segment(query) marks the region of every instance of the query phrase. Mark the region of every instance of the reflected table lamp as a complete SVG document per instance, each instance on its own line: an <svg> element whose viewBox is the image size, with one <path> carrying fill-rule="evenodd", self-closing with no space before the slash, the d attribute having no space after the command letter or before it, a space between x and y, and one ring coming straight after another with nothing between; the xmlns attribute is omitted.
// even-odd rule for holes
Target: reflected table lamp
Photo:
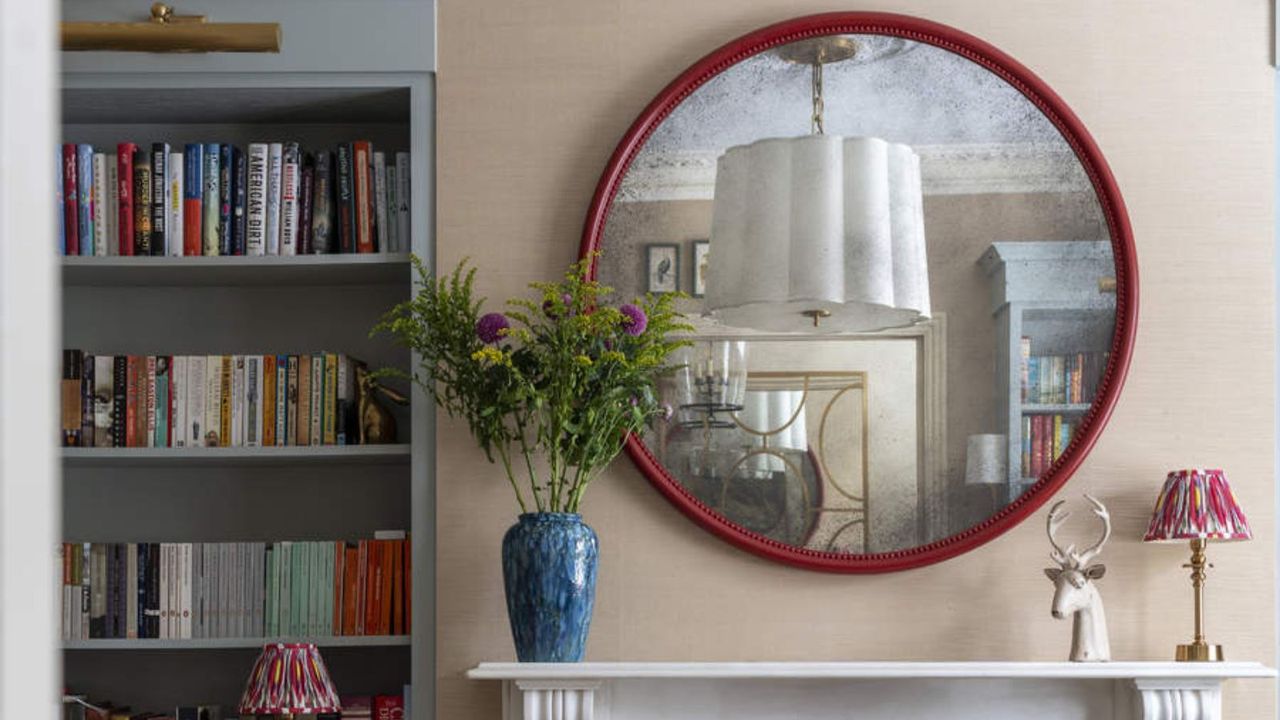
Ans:
<svg viewBox="0 0 1280 720"><path fill-rule="evenodd" d="M312 643L272 643L265 646L253 667L240 702L239 713L243 718L274 717L292 718L296 715L315 715L340 712L341 708L338 696L316 645Z"/></svg>
<svg viewBox="0 0 1280 720"><path fill-rule="evenodd" d="M1169 472L1157 501L1144 541L1189 541L1192 555L1189 565L1194 592L1194 639L1192 643L1177 645L1176 656L1177 661L1223 661L1222 645L1206 643L1204 635L1203 622L1204 611L1203 592L1207 564L1205 554L1207 540L1250 540L1251 532L1245 517L1230 488L1224 473L1218 469L1188 469Z"/></svg>
<svg viewBox="0 0 1280 720"><path fill-rule="evenodd" d="M968 436L966 459L965 485L986 485L991 491L993 503L999 504L997 487L1007 483L1008 453L1007 436L1002 434L977 434Z"/></svg>

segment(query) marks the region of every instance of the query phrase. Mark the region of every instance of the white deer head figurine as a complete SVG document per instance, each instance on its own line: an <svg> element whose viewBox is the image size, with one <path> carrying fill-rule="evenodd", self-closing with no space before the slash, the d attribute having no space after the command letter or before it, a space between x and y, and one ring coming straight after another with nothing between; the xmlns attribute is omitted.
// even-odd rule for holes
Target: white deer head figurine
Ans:
<svg viewBox="0 0 1280 720"><path fill-rule="evenodd" d="M1074 662L1102 662L1110 660L1110 650L1104 609L1100 595L1093 581L1104 576L1105 566L1100 564L1090 565L1109 538L1111 531L1110 515L1104 505L1096 499L1086 494L1096 516L1103 521L1102 537L1091 547L1077 553L1073 544L1064 549L1055 541L1055 532L1071 513L1059 511L1065 501L1061 500L1052 506L1047 519L1047 531L1053 550L1050 556L1059 567L1045 569L1045 573L1056 586L1052 606L1052 616L1059 620L1073 613L1073 638L1070 660Z"/></svg>

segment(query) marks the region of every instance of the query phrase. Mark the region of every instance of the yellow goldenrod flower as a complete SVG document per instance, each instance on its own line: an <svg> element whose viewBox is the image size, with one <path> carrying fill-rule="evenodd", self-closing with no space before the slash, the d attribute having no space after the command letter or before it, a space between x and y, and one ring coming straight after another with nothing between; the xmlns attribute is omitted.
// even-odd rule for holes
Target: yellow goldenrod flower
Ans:
<svg viewBox="0 0 1280 720"><path fill-rule="evenodd" d="M577 364L583 367L588 367L592 366L593 362L588 356L584 355L577 355L574 359Z"/></svg>

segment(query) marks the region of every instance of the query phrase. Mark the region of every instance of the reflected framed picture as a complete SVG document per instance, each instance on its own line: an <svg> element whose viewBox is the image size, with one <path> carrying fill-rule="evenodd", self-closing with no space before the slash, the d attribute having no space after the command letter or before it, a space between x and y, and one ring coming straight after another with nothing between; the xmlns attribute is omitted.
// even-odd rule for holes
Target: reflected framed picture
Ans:
<svg viewBox="0 0 1280 720"><path fill-rule="evenodd" d="M675 244L661 244L655 243L646 245L646 292L653 293L664 293L675 292L679 290L679 246Z"/></svg>
<svg viewBox="0 0 1280 720"><path fill-rule="evenodd" d="M709 241L701 240L693 242L693 269L692 296L700 298L705 296L706 288L706 275L709 252Z"/></svg>

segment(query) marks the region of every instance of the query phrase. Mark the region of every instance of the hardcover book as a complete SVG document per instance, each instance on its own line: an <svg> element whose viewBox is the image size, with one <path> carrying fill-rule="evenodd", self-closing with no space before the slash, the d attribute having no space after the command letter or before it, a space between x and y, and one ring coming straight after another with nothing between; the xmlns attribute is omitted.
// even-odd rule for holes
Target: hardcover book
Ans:
<svg viewBox="0 0 1280 720"><path fill-rule="evenodd" d="M151 155L145 148L137 148L133 155L133 165L134 255L147 256L151 255L151 211L153 188Z"/></svg>
<svg viewBox="0 0 1280 720"><path fill-rule="evenodd" d="M314 161L310 153L305 153L302 158L298 201L297 248L298 254L313 254L312 240L314 191Z"/></svg>
<svg viewBox="0 0 1280 720"><path fill-rule="evenodd" d="M218 208L219 252L223 255L234 255L235 240L233 236L232 209L234 194L234 170L232 154L232 146L228 144L219 144L219 201Z"/></svg>
<svg viewBox="0 0 1280 720"><path fill-rule="evenodd" d="M277 444L276 439L277 376L276 363L276 356L266 354L263 358L262 399L262 445L267 446L273 446Z"/></svg>
<svg viewBox="0 0 1280 720"><path fill-rule="evenodd" d="M296 255L297 251L299 174L300 170L298 143L292 142L283 144L280 217L280 255Z"/></svg>
<svg viewBox="0 0 1280 720"><path fill-rule="evenodd" d="M232 438L233 410L233 392L232 388L234 371L233 366L233 356L224 355L220 357L219 398L219 446L229 446Z"/></svg>
<svg viewBox="0 0 1280 720"><path fill-rule="evenodd" d="M114 399L115 357L106 355L94 356L94 380L93 399L94 431L93 435L95 447L113 447L115 438L113 415Z"/></svg>
<svg viewBox="0 0 1280 720"><path fill-rule="evenodd" d="M208 355L206 359L204 400L205 408L204 430L205 434L205 445L209 447L217 447L221 445L220 439L221 425L221 387L222 357L217 355Z"/></svg>
<svg viewBox="0 0 1280 720"><path fill-rule="evenodd" d="M412 249L412 238L410 209L411 205L410 168L410 155L406 152L397 152L395 157L397 214L398 251L408 251Z"/></svg>
<svg viewBox="0 0 1280 720"><path fill-rule="evenodd" d="M79 255L90 256L94 254L95 231L94 227L93 186L94 175L92 146L87 144L77 144L76 149L76 167L77 195L79 199L78 233L79 239Z"/></svg>
<svg viewBox="0 0 1280 720"><path fill-rule="evenodd" d="M264 143L251 143L248 147L246 234L246 255L263 256L266 252L268 172L268 145Z"/></svg>
<svg viewBox="0 0 1280 720"><path fill-rule="evenodd" d="M166 199L167 211L167 255L172 256L183 256L185 252L185 162L183 153L170 153L168 161L168 175Z"/></svg>
<svg viewBox="0 0 1280 720"><path fill-rule="evenodd" d="M246 210L247 196L247 178L248 168L247 157L238 147L232 146L231 156L233 165L232 182L233 191L232 198L232 216L231 229L233 240L233 252L237 255L244 255L246 251L247 214Z"/></svg>
<svg viewBox="0 0 1280 720"><path fill-rule="evenodd" d="M62 145L62 165L63 225L65 255L80 255L79 226L79 202L78 159L77 146L72 143Z"/></svg>
<svg viewBox="0 0 1280 720"><path fill-rule="evenodd" d="M95 444L94 440L95 428L95 404L94 399L95 375L95 357L86 353L81 356L80 395L81 420L80 446L92 448Z"/></svg>
<svg viewBox="0 0 1280 720"><path fill-rule="evenodd" d="M137 147L134 143L118 143L116 156L117 164L117 251L119 255L130 256L134 254L135 222L134 197L134 171L133 162Z"/></svg>
<svg viewBox="0 0 1280 720"><path fill-rule="evenodd" d="M386 181L386 173L387 169L385 153L381 152L372 152L372 176L374 219L374 226L376 230L376 244L378 249L385 252L390 249L388 230L388 199Z"/></svg>
<svg viewBox="0 0 1280 720"><path fill-rule="evenodd" d="M300 446L310 445L311 411L311 355L303 354L297 357L297 419L294 429L293 444Z"/></svg>
<svg viewBox="0 0 1280 720"><path fill-rule="evenodd" d="M216 256L221 253L221 237L219 233L221 214L221 157L219 143L207 143L204 148L203 154L204 164L203 174L202 221L203 255Z"/></svg>
<svg viewBox="0 0 1280 720"><path fill-rule="evenodd" d="M187 415L189 390L187 385L189 370L190 356L173 356L171 362L169 383L170 387L170 407L169 444L173 447L188 447L189 424Z"/></svg>
<svg viewBox="0 0 1280 720"><path fill-rule="evenodd" d="M396 176L396 168L393 162L388 162L386 169L386 191L388 212L387 217L389 242L385 248L385 252L398 252L404 249L400 246L398 222L399 224L397 196L398 188Z"/></svg>
<svg viewBox="0 0 1280 720"><path fill-rule="evenodd" d="M154 387L154 411L150 406L148 411L154 413L154 432L152 444L155 447L167 447L171 445L169 412L171 407L170 381L171 371L171 358L167 356L155 356L154 361L155 372Z"/></svg>
<svg viewBox="0 0 1280 720"><path fill-rule="evenodd" d="M142 366L143 378L141 382L140 402L143 406L144 425L142 426L143 432L140 442L140 446L147 447L155 447L155 431L157 420L156 409L156 386L157 356L144 356Z"/></svg>
<svg viewBox="0 0 1280 720"><path fill-rule="evenodd" d="M183 201L183 254L187 256L200 256L204 254L203 237L204 150L201 143L187 143L184 148L183 158L184 174Z"/></svg>
<svg viewBox="0 0 1280 720"><path fill-rule="evenodd" d="M93 175L92 190L92 206L94 235L93 248L95 256L106 256L109 241L108 236L109 230L107 220L115 206L109 207L107 201L108 179L107 174L106 155L102 153L93 153L92 158Z"/></svg>
<svg viewBox="0 0 1280 720"><path fill-rule="evenodd" d="M370 253L377 251L377 243L374 208L375 199L371 175L372 161L372 145L367 141L357 141L352 143L352 166L354 197L355 239L356 251L362 253Z"/></svg>
<svg viewBox="0 0 1280 720"><path fill-rule="evenodd" d="M118 157L114 154L105 155L106 174L105 215L104 219L107 229L102 255L119 255L120 238L118 221L119 195Z"/></svg>
<svg viewBox="0 0 1280 720"><path fill-rule="evenodd" d="M166 255L166 227L168 212L166 198L168 190L168 165L169 145L165 143L153 143L151 150L151 164L152 192L150 200L151 226L150 255Z"/></svg>
<svg viewBox="0 0 1280 720"><path fill-rule="evenodd" d="M346 253L355 252L355 223L354 186L352 146L349 142L338 145L336 164L337 221L339 252Z"/></svg>
<svg viewBox="0 0 1280 720"><path fill-rule="evenodd" d="M266 255L281 255L281 219L283 147L282 143L269 143L268 148L267 207L266 238Z"/></svg>
<svg viewBox="0 0 1280 720"><path fill-rule="evenodd" d="M332 158L331 152L317 152L315 158L312 206L312 219L311 244L313 253L331 253L337 251L335 235Z"/></svg>
<svg viewBox="0 0 1280 720"><path fill-rule="evenodd" d="M111 415L112 425L112 447L127 447L127 407L128 357L116 355L112 359L113 394Z"/></svg>

